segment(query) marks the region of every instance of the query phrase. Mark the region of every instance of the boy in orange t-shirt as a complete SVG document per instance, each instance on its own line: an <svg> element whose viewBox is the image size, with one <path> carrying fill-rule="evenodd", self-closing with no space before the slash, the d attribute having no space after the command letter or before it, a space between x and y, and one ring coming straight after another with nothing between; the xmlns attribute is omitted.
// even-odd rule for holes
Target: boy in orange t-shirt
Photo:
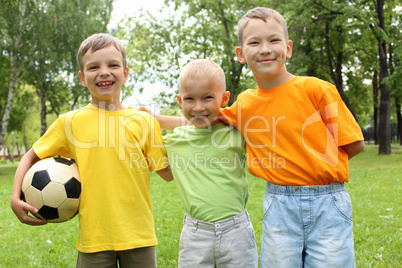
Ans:
<svg viewBox="0 0 402 268"><path fill-rule="evenodd" d="M292 57L292 43L288 37L286 22L278 12L269 8L258 7L245 14L239 22L238 27L239 46L236 50L237 57L242 64L247 63L258 85L258 90L248 90L240 94L236 102L230 107L222 111L227 121L240 130L247 142L247 154L248 168L252 174L267 180L267 188L263 202L264 215L263 222L263 233L260 258L260 267L354 267L354 253L352 211L350 198L343 184L348 181L348 160L363 150L364 146L363 136L360 128L343 102L334 86L317 78L292 76L286 69L286 59Z"/></svg>

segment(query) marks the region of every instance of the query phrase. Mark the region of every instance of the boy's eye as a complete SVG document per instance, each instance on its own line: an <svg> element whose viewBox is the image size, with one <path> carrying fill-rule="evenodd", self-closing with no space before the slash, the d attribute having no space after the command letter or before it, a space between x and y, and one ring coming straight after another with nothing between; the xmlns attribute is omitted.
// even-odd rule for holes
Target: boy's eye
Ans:
<svg viewBox="0 0 402 268"><path fill-rule="evenodd" d="M90 66L89 65L88 70L93 70L97 69L97 66Z"/></svg>
<svg viewBox="0 0 402 268"><path fill-rule="evenodd" d="M206 96L205 99L213 99L213 97L211 96Z"/></svg>

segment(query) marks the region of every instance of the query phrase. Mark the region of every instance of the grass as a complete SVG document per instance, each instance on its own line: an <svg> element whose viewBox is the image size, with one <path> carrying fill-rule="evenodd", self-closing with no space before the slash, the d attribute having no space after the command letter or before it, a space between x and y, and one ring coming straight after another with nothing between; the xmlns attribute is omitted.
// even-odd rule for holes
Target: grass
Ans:
<svg viewBox="0 0 402 268"><path fill-rule="evenodd" d="M402 244L401 199L402 161L402 149L393 149L393 154L386 156L378 156L376 148L366 148L364 152L352 159L350 163L350 181L347 185L353 204L355 251L357 267L402 267ZM37 227L28 226L20 223L11 210L9 204L12 188L13 175L16 165L1 165L0 170L0 267L75 267L77 253L75 247L77 237L78 221L77 217L67 222ZM177 267L178 248L184 212L176 191L174 183L167 183L153 174L151 180L151 191L156 231L159 242L157 249L158 267L166 268ZM254 227L256 235L258 250L261 242L262 198L265 191L265 183L262 179L250 177L249 182L250 197L248 207Z"/></svg>

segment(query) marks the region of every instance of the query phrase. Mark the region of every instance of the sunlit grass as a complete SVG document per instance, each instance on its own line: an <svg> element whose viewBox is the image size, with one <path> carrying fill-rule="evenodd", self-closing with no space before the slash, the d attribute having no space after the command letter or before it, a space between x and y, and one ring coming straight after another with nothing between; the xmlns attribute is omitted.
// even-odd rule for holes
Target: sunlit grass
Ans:
<svg viewBox="0 0 402 268"><path fill-rule="evenodd" d="M401 267L402 235L401 209L402 149L393 149L393 155L379 156L376 148L366 148L364 152L352 159L350 163L350 182L346 185L352 199L353 208L356 267ZM12 188L13 175L16 165L2 165L0 169L0 267L58 267L75 267L77 253L75 247L77 237L78 223L77 217L67 222L37 227L28 226L20 223L13 213L9 205ZM151 182L151 194L155 220L155 226L159 244L157 248L158 267L177 267L178 249L184 211L177 194L174 183L166 183L156 175L152 173ZM261 240L262 198L265 191L265 182L261 179L249 176L249 189L250 195L248 207L256 234L257 244L259 250Z"/></svg>

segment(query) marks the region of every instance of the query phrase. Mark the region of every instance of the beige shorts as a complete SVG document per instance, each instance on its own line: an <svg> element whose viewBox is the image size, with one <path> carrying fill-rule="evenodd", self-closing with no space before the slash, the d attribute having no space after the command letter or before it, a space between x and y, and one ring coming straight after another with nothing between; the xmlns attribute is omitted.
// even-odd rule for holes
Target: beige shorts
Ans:
<svg viewBox="0 0 402 268"><path fill-rule="evenodd" d="M254 232L247 210L243 212L233 217L215 222L207 222L199 220L187 214L186 214L180 240L178 268L209 268L213 267L234 268L257 268L258 264L258 257Z"/></svg>
<svg viewBox="0 0 402 268"><path fill-rule="evenodd" d="M157 267L156 263L155 246L150 247L138 248L129 250L121 251L106 251L91 253L86 253L78 252L77 268L118 268L116 267L125 268L155 268Z"/></svg>

